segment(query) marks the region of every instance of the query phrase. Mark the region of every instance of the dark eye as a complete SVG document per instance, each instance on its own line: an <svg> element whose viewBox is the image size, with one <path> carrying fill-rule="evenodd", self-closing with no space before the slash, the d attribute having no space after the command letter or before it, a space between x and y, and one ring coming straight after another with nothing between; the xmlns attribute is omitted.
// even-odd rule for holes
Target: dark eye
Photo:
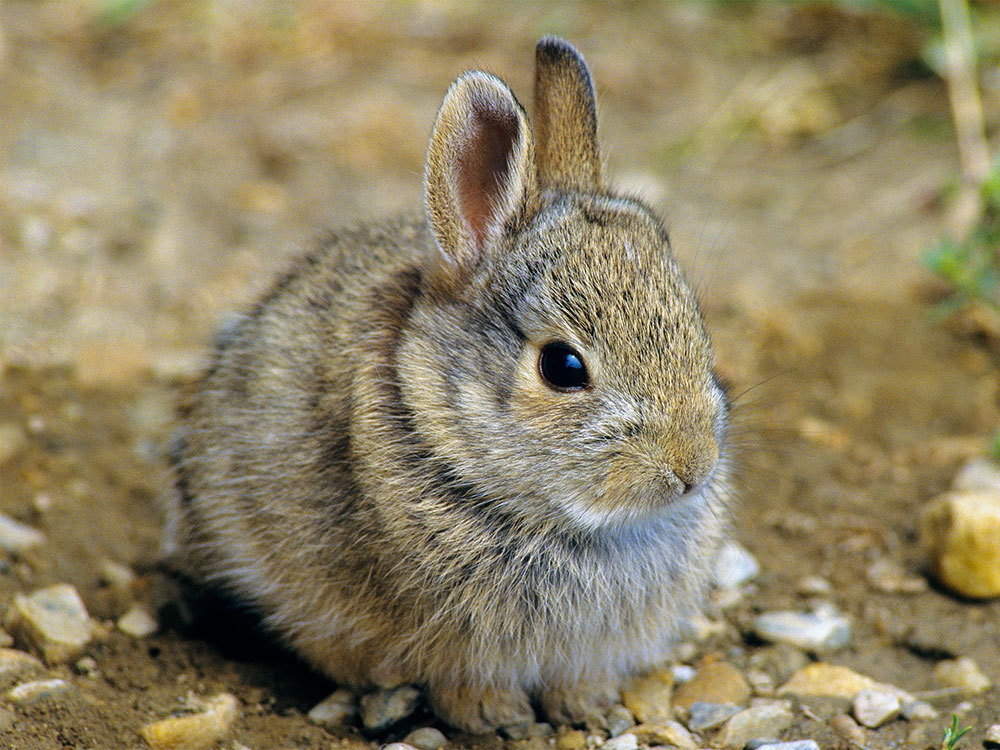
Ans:
<svg viewBox="0 0 1000 750"><path fill-rule="evenodd" d="M550 388L559 391L581 390L589 385L589 377L581 356L569 345L559 342L554 342L546 345L542 348L539 358L539 371L543 380Z"/></svg>

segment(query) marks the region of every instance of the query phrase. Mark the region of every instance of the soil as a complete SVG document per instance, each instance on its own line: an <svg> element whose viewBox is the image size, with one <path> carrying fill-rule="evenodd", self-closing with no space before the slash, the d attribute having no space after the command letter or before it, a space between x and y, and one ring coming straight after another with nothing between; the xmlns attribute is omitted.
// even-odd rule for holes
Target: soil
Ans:
<svg viewBox="0 0 1000 750"><path fill-rule="evenodd" d="M941 324L932 313L940 290L923 269L923 252L949 229L942 193L958 170L945 90L919 63L924 33L906 20L803 4L539 3L518 11L466 3L352 4L299 1L272 4L183 0L130 4L7 0L0 9L0 363L0 505L4 513L44 531L48 542L24 557L0 556L0 612L18 592L61 581L76 586L94 618L113 621L129 604L102 581L102 560L122 562L139 573L139 598L150 602L158 589L155 563L163 522L158 498L170 488L162 456L179 392L196 376L216 324L252 300L287 261L332 226L419 206L423 152L435 110L450 80L469 66L498 72L527 101L535 40L550 31L568 37L586 54L598 88L604 153L611 181L643 194L669 219L673 244L701 296L723 374L736 395L741 492L734 533L764 570L747 597L720 616L731 626L699 647L698 656L718 654L745 668L762 646L741 635L757 611L806 607L796 585L807 574L821 575L833 585L830 599L853 619L853 644L826 658L915 693L932 689L931 667L941 658L966 655L1000 683L1000 601L964 601L935 586L907 595L873 588L866 571L874 561L891 560L918 577L925 572L916 526L921 505L947 488L958 465L983 452L1000 421L1000 348ZM321 729L304 714L334 687L280 650L240 634L246 621L223 619L219 632L189 631L163 613L161 632L140 641L113 629L89 648L98 673L84 678L67 666L55 669L81 688L73 696L20 709L0 735L0 746L27 749L140 747L139 727L176 709L187 694L233 693L242 709L226 748L374 747L435 719L427 713L381 736ZM867 747L935 746L961 696L935 699L941 718L925 723L897 721L869 734ZM995 688L962 706L966 748L981 746L986 727L1000 721L1000 690ZM812 713L802 711L787 737L813 737L824 747L849 746ZM464 737L439 724L456 744L498 748L501 739Z"/></svg>

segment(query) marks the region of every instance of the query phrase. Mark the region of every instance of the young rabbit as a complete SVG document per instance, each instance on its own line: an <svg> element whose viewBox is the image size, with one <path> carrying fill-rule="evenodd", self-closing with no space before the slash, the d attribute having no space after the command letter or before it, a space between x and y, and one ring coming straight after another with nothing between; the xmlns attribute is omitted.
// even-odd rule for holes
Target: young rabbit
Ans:
<svg viewBox="0 0 1000 750"><path fill-rule="evenodd" d="M584 60L569 43L548 37L537 45L533 128L505 83L479 70L465 73L449 88L433 128L425 170L426 216L347 229L298 262L224 338L185 409L176 455L173 555L186 570L253 603L270 627L305 658L340 684L360 688L420 683L437 714L456 727L478 732L533 719L532 698L555 722L579 722L615 700L622 677L663 662L683 616L695 611L724 526L727 485L725 453L728 404L713 372L713 353L693 293L680 274L661 221L641 202L612 192L601 182L593 88Z"/></svg>

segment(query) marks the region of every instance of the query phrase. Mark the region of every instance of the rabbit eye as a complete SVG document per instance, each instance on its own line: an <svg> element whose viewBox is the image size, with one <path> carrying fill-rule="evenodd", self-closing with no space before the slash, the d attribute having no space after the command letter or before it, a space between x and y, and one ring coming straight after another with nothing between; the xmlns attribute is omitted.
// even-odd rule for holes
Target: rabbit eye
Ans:
<svg viewBox="0 0 1000 750"><path fill-rule="evenodd" d="M585 389L589 384L589 376L580 354L567 344L559 342L554 342L546 345L542 348L539 358L539 372L544 382L552 389L558 391L571 391Z"/></svg>

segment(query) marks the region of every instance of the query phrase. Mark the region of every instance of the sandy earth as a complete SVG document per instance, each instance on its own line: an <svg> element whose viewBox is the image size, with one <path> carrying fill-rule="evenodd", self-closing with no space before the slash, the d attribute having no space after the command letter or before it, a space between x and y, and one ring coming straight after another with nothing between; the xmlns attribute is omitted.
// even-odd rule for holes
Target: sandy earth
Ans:
<svg viewBox="0 0 1000 750"><path fill-rule="evenodd" d="M0 9L0 363L0 505L4 513L44 531L47 543L23 557L0 555L0 611L15 595L55 581L74 584L94 617L113 621L130 603L101 581L102 560L122 562L140 573L137 597L150 603L158 590L154 564L162 525L157 498L168 485L161 457L177 394L196 373L215 325L258 293L289 257L335 224L391 214L419 203L423 151L433 115L450 80L470 65L498 72L527 100L535 40L552 31L575 41L590 62L599 95L602 141L611 178L643 194L668 217L674 244L704 303L723 372L737 394L741 499L734 531L764 568L755 588L723 617L731 627L697 649L745 667L761 645L740 636L755 612L804 605L795 585L805 574L823 575L833 586L832 601L853 618L854 643L829 659L916 693L934 688L930 668L944 656L969 656L1000 682L1000 602L962 601L933 586L919 594L889 594L874 589L865 574L872 561L892 560L914 575L924 573L916 520L919 507L946 488L960 463L982 453L1000 421L1000 348L935 323L930 306L937 290L924 274L921 255L947 226L939 196L957 168L944 89L915 64L920 34L898 20L771 6L632 3L613 12L601 5L543 3L497 24L497 9L431 2L358 8L325 3L159 2L120 23L100 19L91 3L6 1ZM0 746L27 749L140 747L137 728L174 710L186 694L234 693L242 713L224 747L327 748L385 742L434 719L426 714L384 737L323 730L303 717L333 686L260 640L235 638L227 620L213 633L180 629L165 611L161 633L139 641L114 630L88 648L98 672L86 678L67 666L54 670L80 688L69 697L14 710L0 726ZM935 722L893 722L868 736L868 747L933 746L959 698L946 695ZM984 728L1000 720L1000 690L969 698L967 747L981 746ZM787 737L815 737L822 746L848 746L823 723L800 713ZM501 745L494 736L473 741L480 748ZM474 743L444 728L456 745Z"/></svg>

